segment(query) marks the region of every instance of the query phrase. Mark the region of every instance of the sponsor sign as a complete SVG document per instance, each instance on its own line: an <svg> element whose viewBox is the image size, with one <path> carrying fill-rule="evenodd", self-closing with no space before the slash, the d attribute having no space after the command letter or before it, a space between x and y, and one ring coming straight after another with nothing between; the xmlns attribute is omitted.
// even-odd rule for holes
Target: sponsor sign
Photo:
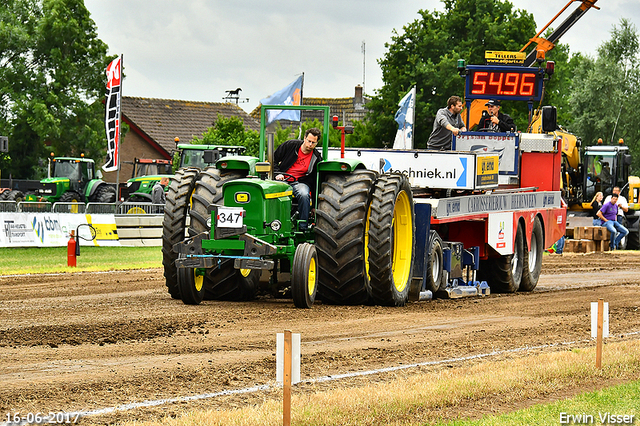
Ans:
<svg viewBox="0 0 640 426"><path fill-rule="evenodd" d="M517 136L509 136L501 133L472 132L461 135L455 136L453 140L454 149L458 151L467 151L481 153L493 153L498 155L499 159L499 173L505 175L518 175L518 159L519 141Z"/></svg>
<svg viewBox="0 0 640 426"><path fill-rule="evenodd" d="M514 216L514 212L503 212L501 213L493 213L489 214L488 223L488 244L502 255L508 255L513 253L513 238Z"/></svg>
<svg viewBox="0 0 640 426"><path fill-rule="evenodd" d="M435 213L435 218L444 218L474 214L508 211L514 211L531 209L554 208L559 208L561 196L559 191L547 191L545 192L509 193L501 194L493 194L475 195L459 197L453 197L439 200Z"/></svg>
<svg viewBox="0 0 640 426"><path fill-rule="evenodd" d="M499 157L495 155L491 155L489 156L480 156L476 157L477 162L476 165L477 174L476 181L476 186L478 187L493 186L498 185Z"/></svg>
<svg viewBox="0 0 640 426"><path fill-rule="evenodd" d="M517 65L523 65L526 58L526 52L496 51L485 51L485 60L487 64L494 64Z"/></svg>
<svg viewBox="0 0 640 426"><path fill-rule="evenodd" d="M496 159L496 155L481 153L465 153L450 151L435 152L431 151L362 149L346 148L345 153L345 158L358 159L369 169L380 173L397 172L405 174L413 187L423 187L443 189L481 189L478 182L495 181L495 184L483 184L484 187L497 185L497 173L494 179L490 176L493 172L486 169L484 178L477 180L477 172L478 156ZM329 159L338 159L341 151L336 148L329 148ZM486 166L490 164L492 160L487 160Z"/></svg>
<svg viewBox="0 0 640 426"><path fill-rule="evenodd" d="M71 229L75 231L80 224L92 224L96 230L96 239L92 242L89 229L85 227L79 228L80 236L86 238L88 242L80 238L80 245L95 245L100 246L119 245L114 214L98 214L94 215L76 214L41 213L0 213L0 224L2 228L0 234L0 247L58 247L67 245Z"/></svg>

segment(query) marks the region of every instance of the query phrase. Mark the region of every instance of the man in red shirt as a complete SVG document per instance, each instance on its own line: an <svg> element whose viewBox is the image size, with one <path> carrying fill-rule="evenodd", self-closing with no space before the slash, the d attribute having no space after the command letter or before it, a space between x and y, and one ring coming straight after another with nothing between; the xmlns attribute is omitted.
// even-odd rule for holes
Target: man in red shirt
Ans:
<svg viewBox="0 0 640 426"><path fill-rule="evenodd" d="M315 193L316 186L317 164L322 161L322 157L320 153L316 148L321 136L321 131L316 128L310 128L305 133L304 140L289 140L281 144L274 152L274 172L276 180L285 180L291 184L293 192L298 204L299 219L304 221L300 223L300 230L303 231L307 229L311 204L311 194Z"/></svg>

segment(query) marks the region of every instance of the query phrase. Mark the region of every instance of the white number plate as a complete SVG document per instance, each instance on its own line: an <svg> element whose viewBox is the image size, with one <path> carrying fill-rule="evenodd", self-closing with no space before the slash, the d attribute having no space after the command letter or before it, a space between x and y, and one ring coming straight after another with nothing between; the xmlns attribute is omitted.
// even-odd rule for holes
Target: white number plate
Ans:
<svg viewBox="0 0 640 426"><path fill-rule="evenodd" d="M243 225L243 217L244 211L242 208L226 207L220 207L217 211L216 226L222 228L241 228Z"/></svg>

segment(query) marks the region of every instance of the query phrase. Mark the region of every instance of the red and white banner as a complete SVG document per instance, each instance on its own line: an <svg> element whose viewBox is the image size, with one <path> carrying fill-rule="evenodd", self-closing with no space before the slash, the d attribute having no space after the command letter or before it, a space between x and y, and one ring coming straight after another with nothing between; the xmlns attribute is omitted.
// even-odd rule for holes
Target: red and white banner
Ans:
<svg viewBox="0 0 640 426"><path fill-rule="evenodd" d="M105 110L105 124L107 140L107 152L106 161L102 168L106 172L116 171L119 167L120 118L121 100L122 55L112 61L106 69L107 81L107 88Z"/></svg>

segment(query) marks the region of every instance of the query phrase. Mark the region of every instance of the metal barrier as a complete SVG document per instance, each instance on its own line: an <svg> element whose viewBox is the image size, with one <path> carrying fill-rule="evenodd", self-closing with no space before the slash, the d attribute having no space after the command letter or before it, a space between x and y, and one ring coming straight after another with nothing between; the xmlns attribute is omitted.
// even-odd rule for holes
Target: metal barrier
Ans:
<svg viewBox="0 0 640 426"><path fill-rule="evenodd" d="M164 214L164 204L139 203L131 202L126 202L118 205L116 213L117 215L132 214L140 215L141 214L156 214L154 215Z"/></svg>
<svg viewBox="0 0 640 426"><path fill-rule="evenodd" d="M54 203L46 202L34 202L24 201L20 202L10 201L0 201L0 213L16 213L20 212L29 213L60 213L83 214L103 214L126 215L164 215L164 204L154 204L141 202L137 203L133 202L119 203L89 203L87 204L75 202L58 202Z"/></svg>
<svg viewBox="0 0 640 426"><path fill-rule="evenodd" d="M85 203L71 202L55 202L52 207L52 213L79 213L84 214L86 209Z"/></svg>
<svg viewBox="0 0 640 426"><path fill-rule="evenodd" d="M86 205L86 214L117 214L117 204L113 203L99 203L91 202Z"/></svg>
<svg viewBox="0 0 640 426"><path fill-rule="evenodd" d="M49 202L39 202L41 201L34 202L22 201L17 204L19 212L32 213L50 213L52 209L52 204Z"/></svg>
<svg viewBox="0 0 640 426"><path fill-rule="evenodd" d="M16 202L14 201L0 201L0 213L11 213L18 212L18 206Z"/></svg>

